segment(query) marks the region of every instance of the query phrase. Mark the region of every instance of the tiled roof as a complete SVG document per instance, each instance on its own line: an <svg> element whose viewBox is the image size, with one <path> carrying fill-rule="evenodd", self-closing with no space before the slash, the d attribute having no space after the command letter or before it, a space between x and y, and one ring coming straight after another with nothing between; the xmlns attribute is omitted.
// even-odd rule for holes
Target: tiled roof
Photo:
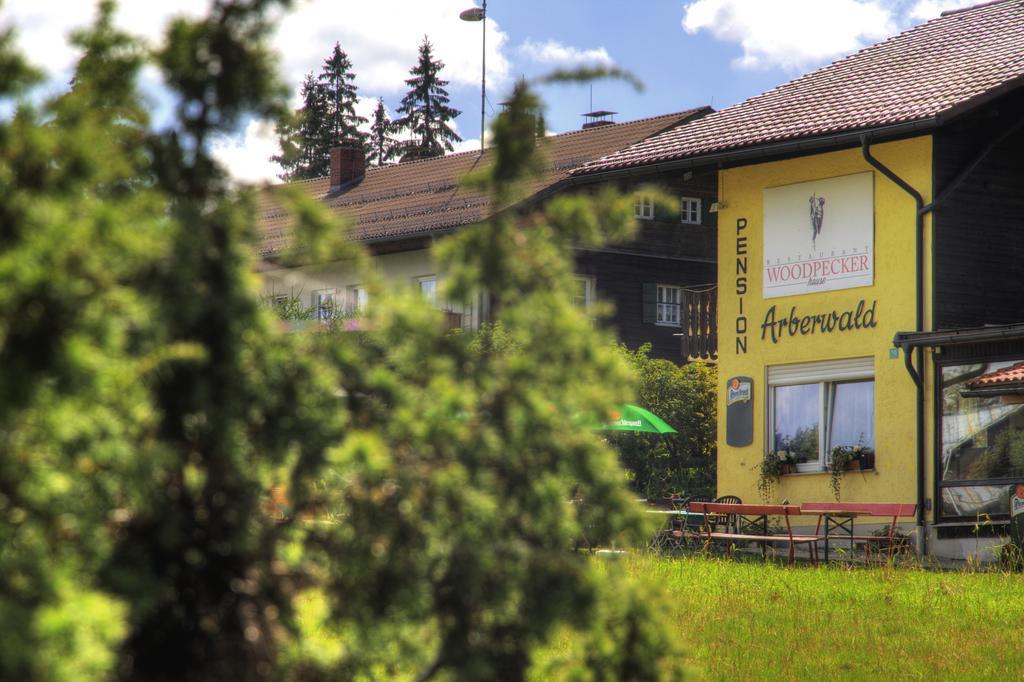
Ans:
<svg viewBox="0 0 1024 682"><path fill-rule="evenodd" d="M582 167L573 174L592 173L727 152L762 145L927 120L954 112L1024 76L1024 1L1004 0L954 11L853 54L777 88L707 116L693 123L652 137Z"/></svg>
<svg viewBox="0 0 1024 682"><path fill-rule="evenodd" d="M998 370L978 377L966 382L967 388L974 389L986 387L1001 386L1008 384L1015 384L1024 382L1024 362L1020 362L1009 367Z"/></svg>
<svg viewBox="0 0 1024 682"><path fill-rule="evenodd" d="M369 167L362 179L334 194L330 194L330 180L326 177L294 183L338 213L352 219L352 238L368 241L415 237L481 221L493 211L489 196L458 186L461 176L490 164L493 152L487 149L483 155L475 151L382 167ZM711 111L707 106L681 112L569 132L545 138L549 163L541 178L536 181L533 192L539 192L566 178L570 171L592 160ZM289 237L289 217L274 203L272 187L261 205L262 256L270 256L284 249Z"/></svg>

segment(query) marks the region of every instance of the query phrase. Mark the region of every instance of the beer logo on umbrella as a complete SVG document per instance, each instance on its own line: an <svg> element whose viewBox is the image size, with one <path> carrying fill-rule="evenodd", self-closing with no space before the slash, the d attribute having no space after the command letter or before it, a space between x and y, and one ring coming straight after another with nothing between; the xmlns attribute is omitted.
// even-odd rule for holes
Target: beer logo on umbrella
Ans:
<svg viewBox="0 0 1024 682"><path fill-rule="evenodd" d="M605 430L626 431L636 431L650 433L676 433L676 431L659 417L651 412L636 405L627 404L608 411L609 421L601 428Z"/></svg>

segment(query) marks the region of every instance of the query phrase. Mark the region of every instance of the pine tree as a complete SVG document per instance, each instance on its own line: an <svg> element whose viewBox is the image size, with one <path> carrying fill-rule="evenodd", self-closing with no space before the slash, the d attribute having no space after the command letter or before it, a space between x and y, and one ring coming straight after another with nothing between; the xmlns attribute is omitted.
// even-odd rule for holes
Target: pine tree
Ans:
<svg viewBox="0 0 1024 682"><path fill-rule="evenodd" d="M329 174L329 152L324 154L320 142L325 136L323 131L327 107L324 90L310 72L305 78L302 89L303 106L296 111L293 118L279 126L278 131L281 141L282 153L270 158L281 165L284 172L279 176L282 180L302 179L321 177Z"/></svg>
<svg viewBox="0 0 1024 682"><path fill-rule="evenodd" d="M357 115L354 108L358 95L354 81L355 75L352 71L352 62L336 42L332 54L324 63L318 82L323 91L325 106L325 124L322 131L324 138L320 141L329 156L330 148L336 146L343 140L350 141L354 140L361 144L365 142L367 135L359 129L359 125L367 123L367 119Z"/></svg>
<svg viewBox="0 0 1024 682"><path fill-rule="evenodd" d="M336 42L332 55L324 61L321 73L315 78L312 73L306 75L302 88L303 106L296 111L292 120L278 128L282 153L270 158L281 165L284 172L279 176L284 180L308 179L326 176L330 168L330 150L344 140L356 140L360 145L365 144L367 135L358 128L368 120L356 114L354 107L358 98L351 61Z"/></svg>
<svg viewBox="0 0 1024 682"><path fill-rule="evenodd" d="M447 123L462 113L449 106L449 97L446 88L448 81L439 78L439 74L444 65L441 61L432 59L432 46L426 35L419 48L419 62L410 71L412 78L405 80L410 89L403 99L398 110L403 116L395 122L397 126L410 132L414 138L409 144L402 160L440 156L453 149L453 142L458 142L462 139Z"/></svg>
<svg viewBox="0 0 1024 682"><path fill-rule="evenodd" d="M396 127L387 115L382 99L379 98L377 107L374 113L374 118L368 142L367 161L380 166L396 156L398 152L398 140L391 136Z"/></svg>

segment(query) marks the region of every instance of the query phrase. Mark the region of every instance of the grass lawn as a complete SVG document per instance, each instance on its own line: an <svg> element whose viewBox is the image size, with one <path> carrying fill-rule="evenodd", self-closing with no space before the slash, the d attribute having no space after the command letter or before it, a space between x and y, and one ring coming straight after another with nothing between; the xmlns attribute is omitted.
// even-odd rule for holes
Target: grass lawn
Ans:
<svg viewBox="0 0 1024 682"><path fill-rule="evenodd" d="M878 679L1019 679L1024 666L1024 576L1001 573L946 573L910 568L785 567L777 565L695 557L674 559L637 555L620 558L629 572L652 579L665 587L674 628L684 643L695 677L710 680L783 679L817 680ZM572 635L564 635L551 653L572 648Z"/></svg>

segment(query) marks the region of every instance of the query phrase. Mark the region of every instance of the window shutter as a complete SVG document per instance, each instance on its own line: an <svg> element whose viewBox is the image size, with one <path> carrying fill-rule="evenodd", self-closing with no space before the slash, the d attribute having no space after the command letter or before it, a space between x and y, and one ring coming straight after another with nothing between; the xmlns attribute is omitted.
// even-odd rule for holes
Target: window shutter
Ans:
<svg viewBox="0 0 1024 682"><path fill-rule="evenodd" d="M874 357L866 357L767 367L767 382L772 385L810 383L821 381L838 381L874 377Z"/></svg>
<svg viewBox="0 0 1024 682"><path fill-rule="evenodd" d="M657 317L657 283L643 283L642 316L642 323L655 324Z"/></svg>

